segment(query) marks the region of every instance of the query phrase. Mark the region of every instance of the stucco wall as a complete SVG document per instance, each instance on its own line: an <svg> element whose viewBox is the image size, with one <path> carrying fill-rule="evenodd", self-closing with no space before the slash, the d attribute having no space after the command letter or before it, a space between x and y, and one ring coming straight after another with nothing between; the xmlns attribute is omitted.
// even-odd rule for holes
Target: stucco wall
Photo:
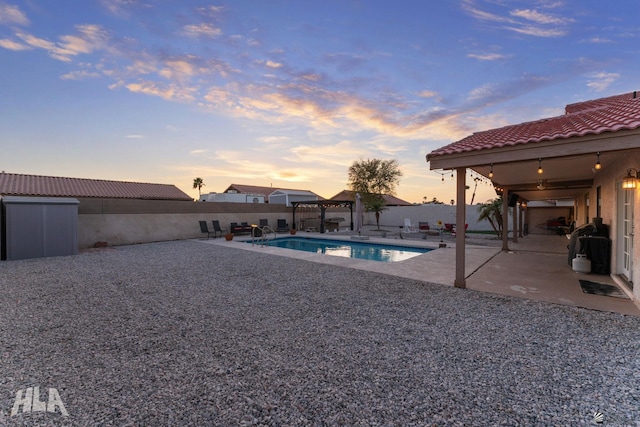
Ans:
<svg viewBox="0 0 640 427"><path fill-rule="evenodd" d="M445 223L456 223L456 206L441 204L424 204L426 205L402 206L390 206L381 212L380 217L380 226L397 228L403 226L405 218L409 218L412 224L417 227L419 222L427 222L433 227L437 225L438 221ZM479 205L466 205L466 218L465 223L469 224L468 230L479 230L486 231L493 230L488 220L478 222L479 210ZM376 225L375 214L368 211L365 215L365 224Z"/></svg>
<svg viewBox="0 0 640 427"><path fill-rule="evenodd" d="M601 186L601 215L604 224L610 225L609 233L612 240L612 273L620 274L620 253L622 244L617 235L622 231L618 229L618 190L620 183L625 176L628 168L640 168L640 151L631 151L612 167L604 168L594 176L594 185L590 192L590 205L589 212L591 217L596 217L596 187ZM633 241L633 266L631 272L631 279L637 283L640 279L640 246L634 236ZM634 230L640 230L640 188L633 190L634 204L634 220L633 224ZM633 290L635 298L640 301L640 286L636 285Z"/></svg>
<svg viewBox="0 0 640 427"><path fill-rule="evenodd" d="M202 237L198 221L205 220L212 230L212 220L218 220L223 228L228 228L231 222L239 222L257 223L264 218L268 220L269 224L275 226L278 219L283 218L291 222L291 209L281 205L234 203L180 202L94 199L81 200L78 218L78 240L79 248L93 247L96 242L103 241L111 245L119 245L194 238Z"/></svg>

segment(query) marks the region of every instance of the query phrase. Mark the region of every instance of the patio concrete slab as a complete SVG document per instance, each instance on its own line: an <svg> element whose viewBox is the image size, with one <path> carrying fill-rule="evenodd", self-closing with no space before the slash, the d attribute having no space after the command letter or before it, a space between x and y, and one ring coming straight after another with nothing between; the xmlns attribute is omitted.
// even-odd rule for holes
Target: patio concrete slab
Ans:
<svg viewBox="0 0 640 427"><path fill-rule="evenodd" d="M640 309L631 299L627 299L583 293L579 283L580 279L615 285L614 279L607 275L575 273L567 262L567 239L562 236L548 235L530 235L519 239L518 243L509 242L509 251L501 251L502 242L492 236L479 236L469 235L467 239L465 258L466 287L473 290L610 312L640 316ZM300 251L249 244L239 239L228 242L223 239L212 239L205 242L327 264L375 272L432 283L453 286L455 275L455 242L451 237L422 239L417 236L413 238L401 237L397 234L384 238L371 236L369 242L376 243L429 247L435 250L404 261L390 263L355 259ZM350 234L304 232L303 236L351 241ZM446 247L439 247L440 243L445 243Z"/></svg>

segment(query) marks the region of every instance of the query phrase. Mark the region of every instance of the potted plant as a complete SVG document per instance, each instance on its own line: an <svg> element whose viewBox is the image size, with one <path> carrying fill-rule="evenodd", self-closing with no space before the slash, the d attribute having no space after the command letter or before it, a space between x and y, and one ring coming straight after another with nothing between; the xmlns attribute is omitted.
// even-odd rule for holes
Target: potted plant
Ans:
<svg viewBox="0 0 640 427"><path fill-rule="evenodd" d="M297 231L297 229L295 228L291 228L289 231L291 235L295 235Z"/></svg>
<svg viewBox="0 0 640 427"><path fill-rule="evenodd" d="M226 233L224 236L227 241L231 241L233 239L234 235L233 233Z"/></svg>

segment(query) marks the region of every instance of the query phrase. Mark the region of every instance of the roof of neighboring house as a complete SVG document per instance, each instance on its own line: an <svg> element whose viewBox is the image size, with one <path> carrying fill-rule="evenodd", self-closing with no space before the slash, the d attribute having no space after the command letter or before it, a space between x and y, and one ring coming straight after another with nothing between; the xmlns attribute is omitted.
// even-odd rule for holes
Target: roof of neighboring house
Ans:
<svg viewBox="0 0 640 427"><path fill-rule="evenodd" d="M435 150L427 155L427 160L437 156L446 155L540 142L571 138L577 136L594 135L622 130L630 130L640 128L640 99L636 91L620 95L567 105L565 115L538 120L475 133L461 140Z"/></svg>
<svg viewBox="0 0 640 427"><path fill-rule="evenodd" d="M308 190L290 189L276 187L258 186L250 185L232 184L223 192L228 194L229 190L234 190L238 193L249 194L255 194L264 195L264 196L267 203L269 195L279 190L279 191L286 192L292 194L295 192L303 192L310 193L316 196L320 199L324 199L322 197Z"/></svg>
<svg viewBox="0 0 640 427"><path fill-rule="evenodd" d="M0 177L0 194L7 196L39 196L62 197L101 198L113 198L159 200L169 200L192 201L193 199L174 185L88 179L44 176L16 174L1 172Z"/></svg>
<svg viewBox="0 0 640 427"><path fill-rule="evenodd" d="M391 195L382 195L386 206L408 206L413 205L406 201ZM344 190L329 199L330 200L355 200L355 192L348 190Z"/></svg>
<svg viewBox="0 0 640 427"><path fill-rule="evenodd" d="M304 196L315 197L319 199L321 199L322 198L315 193L311 191L303 190L295 190L279 189L275 189L270 195L270 196L277 195L289 195Z"/></svg>

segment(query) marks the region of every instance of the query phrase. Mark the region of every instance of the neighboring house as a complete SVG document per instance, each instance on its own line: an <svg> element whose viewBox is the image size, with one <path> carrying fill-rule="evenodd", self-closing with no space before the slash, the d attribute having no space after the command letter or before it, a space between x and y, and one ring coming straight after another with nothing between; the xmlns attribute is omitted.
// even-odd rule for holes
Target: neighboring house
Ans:
<svg viewBox="0 0 640 427"><path fill-rule="evenodd" d="M0 180L0 260L12 260L77 254L79 245L86 247L87 241L96 242L109 226L102 213L125 209L135 217L144 219L143 212L163 212L168 204L184 206L196 205L191 197L172 185L127 182L17 174L1 172ZM134 236L137 230L125 226L123 221L116 221L113 235Z"/></svg>
<svg viewBox="0 0 640 427"><path fill-rule="evenodd" d="M275 188L273 187L246 185L236 184L231 184L224 192L223 194L236 194L257 195L264 196L264 203L272 203L285 204L289 207L291 201L323 200L323 198L316 194L310 191L297 189ZM275 201L272 201L271 196L272 194L276 197Z"/></svg>
<svg viewBox="0 0 640 427"><path fill-rule="evenodd" d="M386 206L411 206L412 204L408 202L391 195L382 195ZM330 200L351 200L355 201L355 192L348 190L344 190L329 199Z"/></svg>
<svg viewBox="0 0 640 427"><path fill-rule="evenodd" d="M18 174L0 172L0 196L52 197L71 197L80 199L85 198L156 200L193 201L191 197L173 185L90 179L58 177Z"/></svg>
<svg viewBox="0 0 640 427"><path fill-rule="evenodd" d="M316 201L321 200L321 197L314 193L310 191L302 190L298 190L278 189L269 194L269 203L274 204L283 204L288 207L292 206L291 202L299 202Z"/></svg>
<svg viewBox="0 0 640 427"><path fill-rule="evenodd" d="M243 193L214 193L202 194L199 200L205 202L222 202L245 203L265 203L265 196L261 194Z"/></svg>
<svg viewBox="0 0 640 427"><path fill-rule="evenodd" d="M597 217L608 227L611 244L610 270L614 277L626 283L636 299L640 299L640 287L632 284L640 278L640 259L634 241L634 229L640 229L639 171L640 167L640 96L635 92L620 95L567 105L563 115L475 133L463 139L433 151L426 156L432 170L457 170L457 219L465 218L465 201L466 170L471 169L491 180L498 194L503 196L503 215L508 216L508 204L512 205L515 213L512 238L516 241L523 213L522 202L541 200L572 200L574 217L577 226L593 222ZM456 245L456 286L465 287L464 254L464 235L458 234ZM508 250L507 233L503 234L503 249Z"/></svg>

